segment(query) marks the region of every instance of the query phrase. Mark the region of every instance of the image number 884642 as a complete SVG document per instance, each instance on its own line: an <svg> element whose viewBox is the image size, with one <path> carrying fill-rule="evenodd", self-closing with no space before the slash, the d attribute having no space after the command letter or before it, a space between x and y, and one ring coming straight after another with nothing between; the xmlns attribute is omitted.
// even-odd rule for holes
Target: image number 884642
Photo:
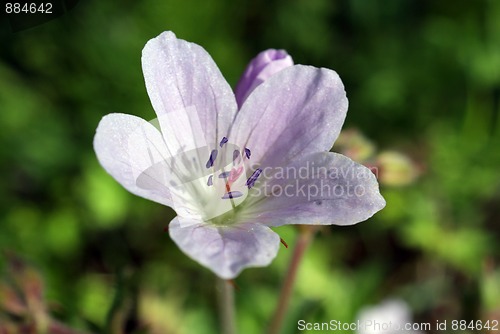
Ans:
<svg viewBox="0 0 500 334"><path fill-rule="evenodd" d="M53 5L49 2L45 3L6 3L5 8L5 13L8 14L52 14L52 9Z"/></svg>

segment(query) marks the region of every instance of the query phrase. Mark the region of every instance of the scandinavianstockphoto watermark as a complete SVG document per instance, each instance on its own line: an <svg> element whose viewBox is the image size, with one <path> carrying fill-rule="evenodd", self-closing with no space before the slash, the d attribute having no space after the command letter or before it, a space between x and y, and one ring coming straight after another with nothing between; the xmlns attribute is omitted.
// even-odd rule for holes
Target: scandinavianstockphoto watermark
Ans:
<svg viewBox="0 0 500 334"><path fill-rule="evenodd" d="M338 198L361 197L366 194L366 190L364 186L359 184L354 184L347 182L344 184L333 184L323 180L319 180L319 183L303 184L297 178L293 183L289 183L285 185L264 183L260 186L256 187L254 191L249 193L249 196L253 196L258 197L262 195L268 197L268 196L289 197L289 198L296 197L307 198L308 202L318 198Z"/></svg>
<svg viewBox="0 0 500 334"><path fill-rule="evenodd" d="M293 201L310 202L321 206L325 201L338 200L344 201L347 206L373 191L370 187L379 187L376 181L378 169L369 169L343 156L332 153L318 153L299 159L293 159L278 166L270 159L262 158L256 150L253 155L250 148L239 146L226 137L221 138L219 142L214 142L212 137L216 134L209 129L204 129L198 118L191 115L197 115L195 107L179 110L142 124L130 132L126 139L129 160L127 164L137 187L160 194L167 194L172 200L172 205L176 212L186 216L197 216L206 221L222 215L241 205L250 197L259 199L263 197L286 197ZM161 136L154 135L152 128L161 129Z"/></svg>
<svg viewBox="0 0 500 334"><path fill-rule="evenodd" d="M130 159L129 164L138 188L145 189L154 189L158 192L171 194L177 211L193 212L198 211L206 212L204 219L210 219L231 210L244 202L247 197L283 197L301 199L321 205L324 200L340 199L345 200L363 197L371 191L368 187L377 185L378 170L366 168L340 155L318 153L307 158L285 162L283 166L270 165L257 154L252 155L250 148L237 146L224 136L219 143L214 143L207 134L198 118L191 115L197 115L195 107L190 107L153 120L134 129L127 138L129 157L140 155L141 159ZM151 126L161 130L162 137L148 136ZM193 135L187 135L186 128ZM199 205L205 209L199 210Z"/></svg>
<svg viewBox="0 0 500 334"><path fill-rule="evenodd" d="M299 167L293 166L266 168L262 168L261 181L257 183L255 189L249 193L249 196L279 196L307 198L308 202L319 198L338 198L361 197L366 194L365 181L370 178L378 178L378 171L377 167L367 168L353 162L337 167L333 167L317 166L314 161L307 161Z"/></svg>
<svg viewBox="0 0 500 334"><path fill-rule="evenodd" d="M322 165L318 167L316 161L306 161L305 163L299 166L274 167L272 168L256 166L252 166L253 169L260 168L263 170L262 175L267 178L282 180L291 179L302 179L306 180L325 179L335 180L342 179L366 179L370 176L369 171L377 177L378 177L378 168L366 168L353 162L347 163L342 166L326 167Z"/></svg>

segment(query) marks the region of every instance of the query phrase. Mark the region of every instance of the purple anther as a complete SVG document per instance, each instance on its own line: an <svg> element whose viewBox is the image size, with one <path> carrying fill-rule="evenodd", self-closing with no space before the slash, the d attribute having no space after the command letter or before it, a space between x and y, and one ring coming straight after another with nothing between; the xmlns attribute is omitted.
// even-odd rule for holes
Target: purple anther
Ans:
<svg viewBox="0 0 500 334"><path fill-rule="evenodd" d="M216 160L218 153L218 151L214 149L213 151L212 149L208 162L207 160L206 167L207 169L213 166L215 160Z"/></svg>
<svg viewBox="0 0 500 334"><path fill-rule="evenodd" d="M244 150L245 155L247 159L250 159L251 153L250 149L246 148Z"/></svg>
<svg viewBox="0 0 500 334"><path fill-rule="evenodd" d="M239 163L240 161L240 154L239 150L234 150L233 155L233 166Z"/></svg>
<svg viewBox="0 0 500 334"><path fill-rule="evenodd" d="M222 198L223 199L230 199L237 198L243 196L243 194L241 192L237 191L232 191L225 193Z"/></svg>
<svg viewBox="0 0 500 334"><path fill-rule="evenodd" d="M232 173L228 172L224 172L220 173L218 177L221 178L227 179L230 175Z"/></svg>
<svg viewBox="0 0 500 334"><path fill-rule="evenodd" d="M263 169L259 168L255 170L251 176L247 179L246 184L247 185L249 189L253 187L255 183L262 172L262 170Z"/></svg>
<svg viewBox="0 0 500 334"><path fill-rule="evenodd" d="M210 175L207 182L207 186L212 186L213 184L213 175Z"/></svg>
<svg viewBox="0 0 500 334"><path fill-rule="evenodd" d="M228 142L228 138L227 137L223 137L219 144L221 148L222 148L224 144Z"/></svg>

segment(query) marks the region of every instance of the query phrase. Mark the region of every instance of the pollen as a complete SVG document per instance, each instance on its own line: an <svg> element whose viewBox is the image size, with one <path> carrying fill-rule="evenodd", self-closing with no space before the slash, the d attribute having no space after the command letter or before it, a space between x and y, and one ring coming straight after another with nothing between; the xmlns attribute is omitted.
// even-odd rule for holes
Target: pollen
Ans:
<svg viewBox="0 0 500 334"><path fill-rule="evenodd" d="M262 172L262 170L261 168L257 168L253 173L247 180L246 185L247 185L249 189L253 187L258 178Z"/></svg>
<svg viewBox="0 0 500 334"><path fill-rule="evenodd" d="M207 169L212 167L217 157L218 153L218 151L214 149L215 150L212 150L209 158L206 164L206 167Z"/></svg>
<svg viewBox="0 0 500 334"><path fill-rule="evenodd" d="M228 142L228 138L227 137L223 137L221 141L220 142L219 146L222 148L224 144L226 144Z"/></svg>
<svg viewBox="0 0 500 334"><path fill-rule="evenodd" d="M246 148L244 149L244 153L247 159L250 159L251 153L250 149Z"/></svg>

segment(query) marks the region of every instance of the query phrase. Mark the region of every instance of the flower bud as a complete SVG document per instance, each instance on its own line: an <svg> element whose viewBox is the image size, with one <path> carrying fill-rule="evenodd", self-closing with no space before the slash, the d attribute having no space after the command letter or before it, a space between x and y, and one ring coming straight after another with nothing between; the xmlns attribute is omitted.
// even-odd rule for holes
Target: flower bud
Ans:
<svg viewBox="0 0 500 334"><path fill-rule="evenodd" d="M286 68L294 65L292 58L285 50L268 49L259 53L255 58L251 60L245 71L239 81L235 90L236 99L239 107L240 109L246 99L255 88L274 74Z"/></svg>
<svg viewBox="0 0 500 334"><path fill-rule="evenodd" d="M407 156L397 152L391 151L385 151L378 155L376 165L380 168L379 179L380 183L391 186L400 186L412 183L418 175L417 169L412 161Z"/></svg>
<svg viewBox="0 0 500 334"><path fill-rule="evenodd" d="M353 160L360 163L364 163L370 159L376 152L374 143L362 134L359 130L355 129L342 130L334 145L335 151L347 156Z"/></svg>

